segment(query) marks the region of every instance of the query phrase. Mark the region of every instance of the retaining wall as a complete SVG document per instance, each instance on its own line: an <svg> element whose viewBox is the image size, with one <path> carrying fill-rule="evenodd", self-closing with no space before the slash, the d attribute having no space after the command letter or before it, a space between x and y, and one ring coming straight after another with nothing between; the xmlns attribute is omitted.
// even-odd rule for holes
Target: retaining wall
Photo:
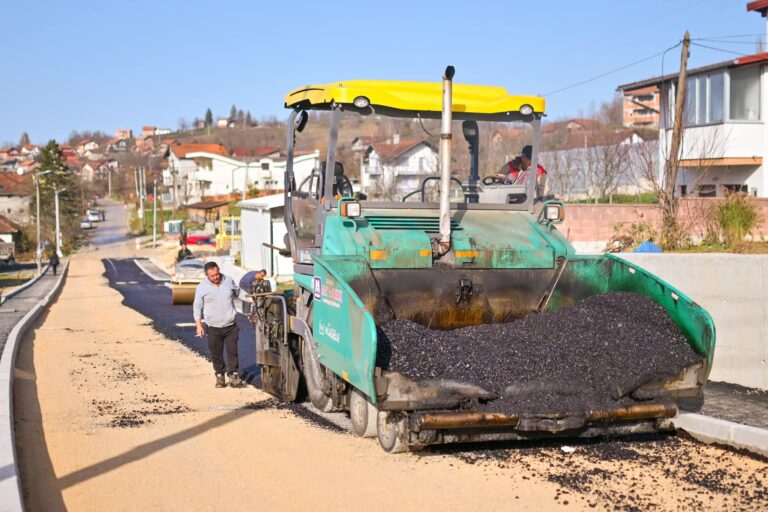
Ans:
<svg viewBox="0 0 768 512"><path fill-rule="evenodd" d="M606 242L613 236L616 224L646 223L659 230L661 218L661 211L658 205L652 204L566 204L566 220L557 228L579 249L579 243L592 243L604 247ZM722 199L702 198L686 198L680 200L678 219L682 226L694 237L702 237L706 232L705 212ZM761 216L761 222L752 234L758 239L762 236L768 239L768 199L754 199Z"/></svg>
<svg viewBox="0 0 768 512"><path fill-rule="evenodd" d="M727 382L749 387L768 390L768 255L704 254L648 254L620 253L619 256L650 271L681 291L703 306L713 316L717 336L713 367L710 376L710 380Z"/></svg>

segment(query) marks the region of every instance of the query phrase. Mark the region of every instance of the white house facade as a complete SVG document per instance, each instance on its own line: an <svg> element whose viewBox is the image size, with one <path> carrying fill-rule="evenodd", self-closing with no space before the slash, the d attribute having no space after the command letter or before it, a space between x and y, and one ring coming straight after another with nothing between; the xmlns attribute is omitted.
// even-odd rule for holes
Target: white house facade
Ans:
<svg viewBox="0 0 768 512"><path fill-rule="evenodd" d="M209 152L188 152L185 158L195 164L194 169L190 170L187 179L190 200L201 200L205 197L228 195L236 193L240 193L253 187L260 191L276 191L283 190L283 183L286 161L273 158L263 158L252 160L239 160ZM298 183L311 173L312 169L319 166L320 152L316 151L309 154L294 157L294 171Z"/></svg>
<svg viewBox="0 0 768 512"><path fill-rule="evenodd" d="M379 143L370 144L363 154L361 169L361 191L373 197L380 197L399 198L417 189L424 178L430 175L436 175L438 171L438 151L426 141L403 141L395 144Z"/></svg>
<svg viewBox="0 0 768 512"><path fill-rule="evenodd" d="M756 197L768 197L768 115L768 53L759 53L689 70L688 75L681 157L676 184L676 193L681 196L721 197L731 192L743 192ZM659 174L662 174L670 150L673 130L675 101L678 87L678 73L619 86L619 90L630 90L642 85L659 85L661 93L661 110L659 140Z"/></svg>

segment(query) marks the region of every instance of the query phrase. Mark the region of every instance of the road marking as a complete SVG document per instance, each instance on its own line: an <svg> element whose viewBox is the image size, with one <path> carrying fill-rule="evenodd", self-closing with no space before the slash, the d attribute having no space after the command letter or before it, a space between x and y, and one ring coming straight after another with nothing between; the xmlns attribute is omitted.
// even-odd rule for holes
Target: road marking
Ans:
<svg viewBox="0 0 768 512"><path fill-rule="evenodd" d="M116 275L117 273L117 271L115 266L109 258L106 258L106 260L112 267Z"/></svg>
<svg viewBox="0 0 768 512"><path fill-rule="evenodd" d="M180 323L176 323L175 326L178 327L194 327L196 324L193 322L182 322Z"/></svg>
<svg viewBox="0 0 768 512"><path fill-rule="evenodd" d="M137 281L115 281L115 284L120 285L126 285L135 284L139 284L139 282Z"/></svg>

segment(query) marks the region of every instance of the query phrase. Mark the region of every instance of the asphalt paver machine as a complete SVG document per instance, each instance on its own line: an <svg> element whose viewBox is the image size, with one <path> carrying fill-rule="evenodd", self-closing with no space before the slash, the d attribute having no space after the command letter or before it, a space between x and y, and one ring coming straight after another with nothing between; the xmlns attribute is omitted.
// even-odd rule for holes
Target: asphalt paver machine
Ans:
<svg viewBox="0 0 768 512"><path fill-rule="evenodd" d="M698 401L711 364L716 336L710 315L682 293L646 271L613 256L579 256L555 226L565 218L564 204L540 197L535 178L520 184L507 184L479 166L479 132L494 123L527 123L533 135L531 168L536 170L545 100L541 97L509 95L504 88L453 83L453 68L447 68L441 82L352 81L302 87L289 93L284 100L288 110L284 216L288 234L286 240L294 265L294 302L276 294L263 301L256 343L264 389L286 402L307 398L321 411L349 411L356 435L376 437L387 452L397 452L440 443L562 435L577 436L647 432L668 428L680 401ZM406 319L434 329L451 329L480 324L507 322L538 312L552 310L608 291L631 291L648 297L664 308L701 360L671 377L643 383L646 393L663 392L667 402L645 402L578 415L546 414L523 417L510 412L474 411L465 406L473 401L493 402L494 395L467 383L438 379L418 382L377 365L378 326L394 319ZM389 117L414 119L414 125L440 121L439 170L397 201L353 193L337 159L340 116L359 116L373 120ZM323 111L329 116L328 152L323 164L308 176L297 177L292 166L296 140L308 122L310 111ZM468 171L452 169L453 123L459 123L470 154Z"/></svg>

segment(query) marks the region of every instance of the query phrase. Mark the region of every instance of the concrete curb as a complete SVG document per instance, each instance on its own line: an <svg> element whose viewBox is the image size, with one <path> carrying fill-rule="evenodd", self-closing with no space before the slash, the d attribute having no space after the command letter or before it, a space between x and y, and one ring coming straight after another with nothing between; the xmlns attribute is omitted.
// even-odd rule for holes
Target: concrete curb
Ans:
<svg viewBox="0 0 768 512"><path fill-rule="evenodd" d="M22 512L24 508L21 491L14 438L13 399L13 372L20 341L25 333L48 305L61 288L69 266L68 260L62 266L62 271L53 287L36 305L32 307L12 329L8 336L0 361L0 512Z"/></svg>
<svg viewBox="0 0 768 512"><path fill-rule="evenodd" d="M697 440L707 443L715 443L746 450L759 455L768 456L768 430L694 413L681 412L673 420L675 427L685 431Z"/></svg>
<svg viewBox="0 0 768 512"><path fill-rule="evenodd" d="M170 278L161 277L155 274L146 266L142 264L140 260L144 258L134 258L133 261L139 268L143 272L155 281L166 282L170 281ZM159 269L162 268L150 257L149 260L153 265Z"/></svg>
<svg viewBox="0 0 768 512"><path fill-rule="evenodd" d="M7 294L0 297L0 305L4 304L8 298L12 297L31 286L41 278L46 272L49 269L49 265L45 265L42 269L40 274L34 277L28 281Z"/></svg>

